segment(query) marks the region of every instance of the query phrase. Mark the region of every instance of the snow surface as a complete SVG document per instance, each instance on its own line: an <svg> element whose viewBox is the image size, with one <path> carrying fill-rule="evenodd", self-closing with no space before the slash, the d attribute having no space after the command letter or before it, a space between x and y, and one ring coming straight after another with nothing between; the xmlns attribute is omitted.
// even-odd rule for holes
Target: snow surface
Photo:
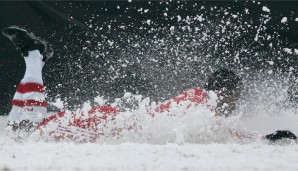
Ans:
<svg viewBox="0 0 298 171"><path fill-rule="evenodd" d="M41 170L64 170L69 171L111 170L132 171L153 170L157 171L172 170L205 170L238 171L253 170L290 171L298 169L298 143L291 141L271 145L268 141L257 138L248 141L230 137L226 134L228 129L243 130L258 135L265 135L278 130L289 130L298 136L298 115L294 109L286 109L264 103L264 98L269 96L261 96L254 99L251 104L246 104L254 108L245 109L245 104L240 105L236 111L237 115L226 118L216 118L212 113L202 106L198 105L185 109L189 104L182 104L173 108L176 114L172 113L156 115L154 118L145 113L148 99L144 99L139 103L139 107L133 110L128 110L119 113L113 122L104 124L105 136L95 143L89 143L79 144L65 141L61 142L49 141L43 138L39 139L32 136L22 143L15 142L7 136L4 130L7 116L0 117L0 170L6 171ZM108 134L115 128L125 128L133 123L137 123L143 129L136 129L136 132L122 131L118 137ZM141 97L126 93L124 101L117 101L121 104L126 101L130 102L135 98L140 100ZM96 103L105 104L104 98L96 97ZM91 105L86 102L82 110L88 110ZM275 99L278 103L278 95L273 88ZM266 94L271 91L267 88ZM119 104L111 104L117 106Z"/></svg>
<svg viewBox="0 0 298 171"><path fill-rule="evenodd" d="M60 143L29 140L23 143L17 143L8 138L4 131L0 131L0 170L28 170L32 171L37 170L74 170L79 171L84 170L88 171L93 170L153 170L157 171L162 170L219 170L224 171L267 170L273 171L276 170L290 171L298 169L298 146L295 142L285 145L271 145L266 142L258 141L246 143L242 142L231 142L215 143L211 142L181 143L164 143L163 141L151 143L150 141L141 143L133 142L119 142L78 144L67 142L60 142ZM253 130L258 133L270 133L278 129L289 129L298 135L298 116L290 112L285 112L286 114L275 116L259 115L241 118L238 124L244 129ZM0 119L1 130L3 130L6 123L6 117L1 116Z"/></svg>

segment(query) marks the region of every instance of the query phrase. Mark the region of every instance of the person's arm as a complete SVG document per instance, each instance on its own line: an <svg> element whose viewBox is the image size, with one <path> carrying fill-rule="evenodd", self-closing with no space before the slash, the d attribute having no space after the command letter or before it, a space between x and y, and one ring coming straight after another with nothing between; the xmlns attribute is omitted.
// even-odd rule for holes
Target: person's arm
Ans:
<svg viewBox="0 0 298 171"><path fill-rule="evenodd" d="M273 133L269 134L263 137L266 137L264 138L272 142L275 142L284 138L293 140L297 140L297 136L293 133L291 131L285 130L278 130Z"/></svg>
<svg viewBox="0 0 298 171"><path fill-rule="evenodd" d="M264 140L268 140L273 143L279 140L284 139L296 140L297 138L297 136L293 133L291 131L285 130L278 130L273 133L266 135L259 135L254 133L250 133L243 131L238 131L230 129L229 132L232 136L237 138L240 139L257 139L259 138Z"/></svg>
<svg viewBox="0 0 298 171"><path fill-rule="evenodd" d="M208 100L208 95L202 90L198 88L192 88L183 92L164 102L157 104L157 106L155 110L155 112L161 113L165 111L170 111L170 110L173 105L174 104L178 104L185 101L189 101L192 103L202 104L206 104L209 109L210 107L210 110L214 110L213 107L207 104Z"/></svg>

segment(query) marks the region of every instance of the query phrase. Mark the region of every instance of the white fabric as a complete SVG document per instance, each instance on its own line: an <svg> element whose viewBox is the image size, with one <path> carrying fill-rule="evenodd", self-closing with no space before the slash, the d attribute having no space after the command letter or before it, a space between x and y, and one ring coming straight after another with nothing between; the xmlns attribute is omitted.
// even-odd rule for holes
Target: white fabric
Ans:
<svg viewBox="0 0 298 171"><path fill-rule="evenodd" d="M33 50L35 51L29 51L28 56L24 57L26 65L26 69L24 77L21 81L21 83L36 83L43 84L42 75L42 69L44 65L44 62L42 61L43 57L38 50ZM9 121L19 122L23 120L29 120L37 123L41 122L45 115L46 115L47 111L46 107L35 106L21 107L15 106L13 105L9 115L8 120ZM14 96L14 99L23 101L28 100L45 101L45 97L43 93L37 92L22 93L16 92Z"/></svg>
<svg viewBox="0 0 298 171"><path fill-rule="evenodd" d="M20 123L20 118L22 114L22 107L16 106L13 105L11 110L7 119L9 120L7 121L12 121L13 123L13 121L18 123L19 121Z"/></svg>
<svg viewBox="0 0 298 171"><path fill-rule="evenodd" d="M27 106L29 107L23 107L22 109L22 113L20 118L19 121L25 120L29 120L34 122L35 123L40 123L43 119L44 118L46 113L47 113L47 109L45 107L33 106L35 107L31 106Z"/></svg>
<svg viewBox="0 0 298 171"><path fill-rule="evenodd" d="M42 77L42 69L44 64L43 60L42 62L43 57L39 51L40 50L32 50L34 51L29 51L29 53L27 57L24 57L26 65L26 69L23 81L26 82L30 82L26 79L32 78L36 79L37 82L43 84Z"/></svg>
<svg viewBox="0 0 298 171"><path fill-rule="evenodd" d="M18 123L23 120L29 120L34 122L37 123L41 122L47 112L47 110L45 107L33 106L35 107L30 106L26 107L13 106L11 111L8 117L8 121L13 121Z"/></svg>
<svg viewBox="0 0 298 171"><path fill-rule="evenodd" d="M21 83L24 83L22 84L27 83L36 83L43 84L43 83L42 79L35 77L25 76L27 77L24 77L21 81Z"/></svg>

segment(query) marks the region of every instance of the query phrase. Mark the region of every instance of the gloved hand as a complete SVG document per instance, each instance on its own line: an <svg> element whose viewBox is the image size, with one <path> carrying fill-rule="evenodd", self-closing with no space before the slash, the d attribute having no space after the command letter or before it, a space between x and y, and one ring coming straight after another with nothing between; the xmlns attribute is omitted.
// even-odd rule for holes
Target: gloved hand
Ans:
<svg viewBox="0 0 298 171"><path fill-rule="evenodd" d="M284 130L278 130L274 132L274 133L266 135L265 138L272 142L275 142L284 138L289 139L295 140L297 139L296 135L291 132L292 131Z"/></svg>

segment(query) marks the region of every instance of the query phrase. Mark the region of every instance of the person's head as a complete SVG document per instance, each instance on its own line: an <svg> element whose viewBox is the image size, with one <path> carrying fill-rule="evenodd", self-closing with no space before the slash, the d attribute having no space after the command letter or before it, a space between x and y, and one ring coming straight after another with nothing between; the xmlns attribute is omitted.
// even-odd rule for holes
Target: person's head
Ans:
<svg viewBox="0 0 298 171"><path fill-rule="evenodd" d="M217 111L222 115L229 116L231 112L235 109L235 103L240 97L242 82L240 78L232 71L224 68L222 68L213 73L208 79L205 85L205 90L209 91L213 91L217 94L218 98L217 105Z"/></svg>

